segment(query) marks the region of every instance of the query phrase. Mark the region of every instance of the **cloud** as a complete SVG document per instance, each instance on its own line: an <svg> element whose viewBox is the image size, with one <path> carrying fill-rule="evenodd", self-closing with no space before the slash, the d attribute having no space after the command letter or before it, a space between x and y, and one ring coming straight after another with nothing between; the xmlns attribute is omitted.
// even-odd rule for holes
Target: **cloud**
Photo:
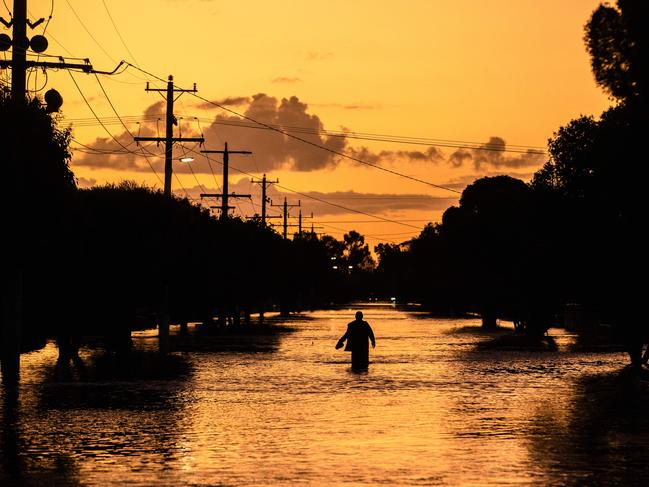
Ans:
<svg viewBox="0 0 649 487"><path fill-rule="evenodd" d="M218 100L214 100L210 102L204 102L194 105L197 107L203 109L218 109L217 105L229 107L230 106L240 106L248 104L250 101L250 97L240 96L234 97L227 97L223 99Z"/></svg>
<svg viewBox="0 0 649 487"><path fill-rule="evenodd" d="M233 175L238 170L257 174L279 170L306 172L333 168L343 160L341 153L370 164L393 165L406 163L421 164L439 164L444 162L457 169L471 164L476 172L485 173L491 170L508 171L541 166L545 159L544 153L530 150L520 153L509 153L504 139L492 136L486 143L474 148L459 148L448 155L435 145L415 150L390 150L374 151L364 146L350 146L348 142L353 133L344 128L335 134L327 135L322 121L316 114L310 113L309 106L294 96L281 99L262 93L249 97L229 97L218 102L223 105L244 105L242 116L233 115L223 112L218 113L210 125L202 127L208 149L222 150L223 142L228 141L231 150L251 150L253 155L233 155L230 160ZM138 148L129 132L115 133L115 138L99 137L89 144L94 150L76 146L73 166L133 172L150 172L152 167L161 176L164 172L164 144L143 143ZM177 161L185 152L199 149L194 143L174 148L174 171L178 173L214 174L220 176L222 156L214 154L208 160L205 156L194 153L195 161L190 165ZM189 137L200 136L199 125L189 118L180 122L174 133ZM142 123L136 131L142 136L159 136L164 124L150 121ZM164 100L153 104L143 112L151 120L164 117ZM254 123L248 119L253 119L273 127L289 130L303 141Z"/></svg>
<svg viewBox="0 0 649 487"><path fill-rule="evenodd" d="M296 77L277 77L273 79L272 78L271 83L297 83L302 81L300 78Z"/></svg>
<svg viewBox="0 0 649 487"><path fill-rule="evenodd" d="M499 168L516 169L528 167L533 167L542 165L546 159L546 155L541 151L529 149L521 152L517 155L510 155L507 151L506 141L500 137L492 136L488 142L476 148L461 148L452 153L448 160L451 166L456 167L461 167L470 162L473 163L474 169L477 171L485 170L489 168Z"/></svg>
<svg viewBox="0 0 649 487"><path fill-rule="evenodd" d="M484 177L490 177L506 175L528 182L532 179L534 172L490 171L476 173L462 176L454 178L442 184L445 187L458 190L462 190L477 180Z"/></svg>
<svg viewBox="0 0 649 487"><path fill-rule="evenodd" d="M261 93L250 98L243 115L272 126L305 128L305 132L296 134L307 143L294 139L276 131L265 129L238 116L221 113L215 116L212 124L202 128L209 149L222 149L222 141L227 141L231 150L249 150L253 152L253 156L237 155L231 156L231 166L249 172L258 173L281 169L299 171L310 171L335 167L340 158L330 151L343 152L346 146L346 137L320 135L325 126L317 115L309 113L308 106L296 97L280 99ZM100 169L111 169L127 171L151 171L149 164L141 155L143 149L149 156L149 161L158 173L162 174L164 166L163 145L158 146L154 143L142 143L142 147L137 147L129 133L125 131L114 136L118 142L108 137L99 137L88 145L98 150L91 154L82 148L77 149L73 162L73 166ZM194 155L196 161L190 166L175 161L174 171L180 173L220 173L221 155L212 155L210 163L204 156ZM188 119L180 124L183 136L194 137L199 135L197 125ZM140 136L158 136L156 123L143 123L140 128ZM161 102L148 107L145 113L156 117L162 108ZM173 158L178 159L184 150L176 145ZM325 147L328 151L315 146ZM178 127L174 134L178 135Z"/></svg>
<svg viewBox="0 0 649 487"><path fill-rule="evenodd" d="M290 204L297 204L300 200L303 217L307 217L313 213L316 219L323 216L350 214L354 210L381 215L388 215L405 210L418 210L434 212L443 211L452 205L456 204L459 196L440 197L423 194L377 193L359 193L354 191L320 192L315 191L305 192L301 195L289 192L285 192L274 186L269 186L268 195L276 205L282 204L285 197ZM257 213L261 213L261 191L259 186L251 184L249 179L243 178L230 184L230 191L239 194L252 194ZM190 197L200 200L200 195L203 191L199 186L187 189ZM267 207L268 215L276 215L281 213L281 208L273 207ZM249 213L253 212L252 207L242 199L238 204L243 208L248 209ZM203 199L205 206L221 204L212 199ZM289 212L292 217L297 217L299 211L296 207ZM216 188L205 188L207 193L221 193ZM176 193L181 196L185 195L184 191L176 189ZM305 218L305 225L309 224Z"/></svg>
<svg viewBox="0 0 649 487"><path fill-rule="evenodd" d="M327 151L271 130L254 130L226 124L244 122L240 117L223 114L219 114L214 121L204 132L207 140L227 140L232 148L253 151L253 156L238 156L234 165L250 172L260 172L283 169L298 171L309 171L330 168L338 164L338 157ZM331 151L342 152L346 145L346 137L318 135L325 128L318 115L308 113L308 106L296 97L279 99L265 94L253 95L251 102L243 114L247 117L273 126L305 128L307 132L296 134L301 138L312 144L323 146Z"/></svg>
<svg viewBox="0 0 649 487"><path fill-rule="evenodd" d="M164 117L165 111L165 100L160 100L147 108L144 112L144 117L152 117L157 116Z"/></svg>
<svg viewBox="0 0 649 487"><path fill-rule="evenodd" d="M504 139L492 136L488 142L474 148L459 148L447 156L442 150L435 146L429 146L425 151L386 151L374 152L366 147L348 147L346 153L353 157L372 164L377 164L389 162L403 162L401 161L436 163L444 161L453 168L460 168L472 162L474 170L484 173L490 169L511 170L541 166L546 161L546 156L542 151L529 149L518 152L509 152Z"/></svg>
<svg viewBox="0 0 649 487"><path fill-rule="evenodd" d="M411 195L392 193L357 193L353 191L342 191L326 193L313 191L303 193L306 195L317 198L317 200L289 194L290 200L301 199L303 214L308 215L312 212L317 216L344 214L354 213L347 208L367 213L383 215L405 210L420 210L433 212L443 210L458 202L456 197L439 197L422 194L415 194ZM340 206L335 206L327 203L332 203Z"/></svg>
<svg viewBox="0 0 649 487"><path fill-rule="evenodd" d="M381 107L380 105L364 104L352 104L330 103L320 103L316 104L311 104L311 106L318 107L336 108L340 108L346 110L369 110L380 109Z"/></svg>
<svg viewBox="0 0 649 487"><path fill-rule="evenodd" d="M359 147L348 147L345 153L355 158L371 164L377 164L391 162L393 163L406 161L411 162L419 162L432 163L436 164L445 159L443 152L434 146L430 146L426 149L422 151L406 151L402 150L396 151L386 151L374 152L364 146Z"/></svg>
<svg viewBox="0 0 649 487"><path fill-rule="evenodd" d="M466 149L459 149L452 153L448 160L449 164L453 167L458 168L464 166L465 162L469 161L473 159L472 153Z"/></svg>
<svg viewBox="0 0 649 487"><path fill-rule="evenodd" d="M78 188L89 188L94 186L97 184L97 180L93 178L77 177L76 179Z"/></svg>

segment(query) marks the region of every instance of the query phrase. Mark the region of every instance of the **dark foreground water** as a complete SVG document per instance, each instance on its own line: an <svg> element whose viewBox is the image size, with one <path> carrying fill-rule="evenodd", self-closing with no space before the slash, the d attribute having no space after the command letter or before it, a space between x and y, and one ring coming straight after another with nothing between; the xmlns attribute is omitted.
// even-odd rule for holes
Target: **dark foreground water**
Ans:
<svg viewBox="0 0 649 487"><path fill-rule="evenodd" d="M572 337L561 330L552 330L560 349L554 352L478 350L476 344L494 338L477 330L478 321L437 319L384 306L365 307L366 316L378 337L369 372L360 374L350 371L347 354L333 348L354 310L321 311L292 323L298 331L252 342L248 339L226 339L227 351L210 352L214 341L205 341L200 352L176 353L162 365L152 349L156 342L152 333L137 335L135 355L126 364L85 349L82 362L67 370L56 370L54 346L24 357L20 398L1 396L0 485L290 485L300 483L310 485L646 485L649 468L649 387L623 370L627 359L622 353L575 352Z"/></svg>

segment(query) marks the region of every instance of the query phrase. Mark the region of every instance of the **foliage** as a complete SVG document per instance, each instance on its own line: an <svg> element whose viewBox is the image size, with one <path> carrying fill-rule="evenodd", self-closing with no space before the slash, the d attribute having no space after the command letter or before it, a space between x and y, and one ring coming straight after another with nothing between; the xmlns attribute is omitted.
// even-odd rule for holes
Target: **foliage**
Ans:
<svg viewBox="0 0 649 487"><path fill-rule="evenodd" d="M5 181L0 202L3 227L5 236L2 256L3 284L14 285L7 281L21 279L23 292L23 346L28 349L34 346L28 338L42 335L43 318L56 303L50 290L56 287L56 275L70 271L70 257L59 238L76 185L73 174L69 167L70 155L68 148L70 131L58 128L57 119L46 112L39 99L34 98L22 103L13 102L9 91L0 88L0 143L3 149L3 176Z"/></svg>
<svg viewBox="0 0 649 487"><path fill-rule="evenodd" d="M646 109L649 95L649 34L646 27L649 20L649 4L644 0L617 0L615 7L604 3L595 10L586 26L585 39L596 81L612 97L628 105L639 104Z"/></svg>

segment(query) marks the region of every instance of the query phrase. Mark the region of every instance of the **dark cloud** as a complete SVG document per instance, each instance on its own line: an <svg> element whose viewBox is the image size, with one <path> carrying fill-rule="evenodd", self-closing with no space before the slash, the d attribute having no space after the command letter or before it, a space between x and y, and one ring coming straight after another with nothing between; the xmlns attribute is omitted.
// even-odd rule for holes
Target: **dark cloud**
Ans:
<svg viewBox="0 0 649 487"><path fill-rule="evenodd" d="M247 171L258 172L285 169L300 171L309 171L333 167L338 161L338 157L327 151L271 130L253 130L232 125L223 125L229 123L239 123L243 121L240 117L223 114L219 114L214 121L204 132L206 139L212 141L218 140L227 141L234 148L253 151L253 156L240 156L233 164ZM263 94L258 94L254 95L244 114L247 117L269 125L283 127L298 127L306 129L309 133L300 133L296 135L312 144L323 146L331 151L342 152L346 145L346 137L318 135L325 127L317 115L308 113L308 106L296 97L279 99Z"/></svg>
<svg viewBox="0 0 649 487"><path fill-rule="evenodd" d="M270 81L273 83L297 83L302 81L300 78L296 77L277 77L273 79Z"/></svg>
<svg viewBox="0 0 649 487"><path fill-rule="evenodd" d="M529 149L514 155L507 152L507 148L505 140L499 137L491 136L488 142L477 148L461 148L452 153L449 159L449 163L454 167L460 167L471 161L476 171L485 170L489 168L496 169L501 168L514 169L539 166L545 162L546 157L543 152Z"/></svg>
<svg viewBox="0 0 649 487"><path fill-rule="evenodd" d="M364 146L356 148L354 147L348 147L346 153L352 157L371 164L376 164L388 162L399 162L403 161L418 162L437 163L444 160L445 157L442 151L433 146L429 146L425 151L386 151L374 152Z"/></svg>
<svg viewBox="0 0 649 487"><path fill-rule="evenodd" d="M146 117L165 116L165 100L160 100L147 108L144 112L144 116Z"/></svg>
<svg viewBox="0 0 649 487"><path fill-rule="evenodd" d="M279 188L271 186L268 193L274 204L282 204L285 196L290 204L296 204L300 201L303 216L309 216L312 212L316 218L326 216L354 213L349 209L380 215L388 215L405 210L418 210L434 212L442 211L452 205L457 203L457 196L439 197L422 194L374 193L360 193L352 191L324 192L310 191L300 195L289 192L284 192ZM260 213L261 196L259 186L251 184L249 179L243 178L230 184L230 191L240 194L252 194L256 211ZM190 197L200 199L200 195L203 191L199 186L187 189ZM243 199L238 202L243 211L254 212L250 203ZM267 210L269 215L281 213L281 208L271 208ZM219 204L213 199L204 199L204 206ZM209 193L216 193L221 192L211 187L204 190ZM299 210L293 209L290 216L297 217ZM176 189L177 194L184 196L184 191Z"/></svg>
<svg viewBox="0 0 649 487"><path fill-rule="evenodd" d="M454 167L458 168L463 166L465 162L469 161L473 159L472 153L466 149L459 149L452 153L448 160L449 164Z"/></svg>
<svg viewBox="0 0 649 487"><path fill-rule="evenodd" d="M320 117L309 112L309 107L296 97L280 99L261 93L250 97L230 97L218 102L224 105L244 104L243 117L223 113L217 114L210 125L202 127L208 149L220 150L226 140L232 150L250 150L254 154L231 156L232 174L239 170L257 174L276 170L311 171L333 168L343 159L341 153L371 164L394 164L406 162L425 164L436 164L445 161L453 167L461 167L471 163L476 172L484 173L489 170L513 170L539 166L545 161L545 155L531 150L518 154L508 153L504 139L492 136L488 142L479 147L458 149L447 157L438 147L430 146L421 150L385 150L376 152L364 146L353 147L348 145L347 130L343 128L339 135L324 135L325 129ZM137 172L150 172L152 167L160 176L164 171L164 147L155 143L143 143L138 147L128 132L115 133L115 138L99 137L89 144L94 150L89 152L86 148L76 147L73 162L75 167ZM214 174L218 177L221 172L221 155L210 156L210 160L199 154L192 154L195 160L190 166L177 160L188 151L199 149L196 144L186 148L176 146L174 150L174 171L178 173ZM191 119L179 119L180 125L174 132L190 137L199 136L199 125ZM159 136L164 124L151 121L142 123L136 131L142 136ZM148 106L143 115L150 120L164 117L164 100ZM253 119L268 125L288 129L301 128L295 133L302 141L246 120ZM143 153L148 155L148 161L143 157Z"/></svg>
<svg viewBox="0 0 649 487"><path fill-rule="evenodd" d="M202 129L209 149L221 149L223 141L227 141L233 150L249 150L253 152L253 156L232 156L230 165L248 172L266 172L282 169L301 171L309 171L333 167L340 160L333 152L344 152L347 139L343 136L333 136L319 135L325 128L318 115L308 113L308 106L296 97L279 99L263 94L252 96L243 114L248 117L273 126L306 128L307 133L298 133L299 137L310 143L305 143L282 134L250 123L240 117L221 113L216 116L213 123ZM131 136L125 131L114 136L119 142L107 137L100 137L87 145L97 149L97 154L82 153L84 149L79 149L74 158L73 165L79 167L102 168L129 171L151 171L150 166L141 155L143 149L149 155L149 161L159 174L163 171L163 146L149 143L142 143L143 148L136 146ZM204 156L195 155L196 160L191 167L196 173L220 173L221 156L211 156L212 169ZM198 126L188 118L187 122L181 120L180 130L185 137L199 136ZM155 123L143 123L139 129L141 136L158 136L158 130ZM144 113L156 117L162 108L161 102L150 106ZM190 173L189 165L175 162L174 171L180 173ZM173 158L177 159L183 155L183 149L176 145ZM315 146L324 146L328 151ZM127 152L121 146L127 147Z"/></svg>
<svg viewBox="0 0 649 487"><path fill-rule="evenodd" d="M225 106L240 106L248 104L250 101L250 97L239 96L237 97L227 97L223 99L218 100L214 100L211 102L204 102L194 105L197 107L203 109L219 109L216 105Z"/></svg>
<svg viewBox="0 0 649 487"><path fill-rule="evenodd" d="M476 181L478 179L485 177L490 177L506 175L528 182L532 179L534 172L517 172L505 171L507 172L499 171L485 171L487 172L476 173L454 178L442 184L445 187L461 191L469 185Z"/></svg>

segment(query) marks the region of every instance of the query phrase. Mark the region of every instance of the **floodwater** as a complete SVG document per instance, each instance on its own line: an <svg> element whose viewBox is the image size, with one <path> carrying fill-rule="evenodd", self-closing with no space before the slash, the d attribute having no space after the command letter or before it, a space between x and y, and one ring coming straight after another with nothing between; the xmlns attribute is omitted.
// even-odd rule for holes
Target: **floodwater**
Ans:
<svg viewBox="0 0 649 487"><path fill-rule="evenodd" d="M323 310L291 321L295 332L257 339L224 339L229 344L220 351L212 351L209 340L203 341L199 351L174 353L162 366L153 350L156 342L153 331L136 335L134 356L127 364L85 348L82 362L66 370L56 370L54 346L23 356L22 383L19 398L2 396L0 451L0 485L8 485L366 485L625 485L646 485L649 472L649 387L625 370L626 356L618 352L575 352L574 338L562 330L550 330L558 344L558 351L492 351L476 346L495 337L480 331L476 320L434 319L420 313L376 305L362 308L377 337L377 348L372 353L368 373L351 372L346 352L333 349L355 309Z"/></svg>

